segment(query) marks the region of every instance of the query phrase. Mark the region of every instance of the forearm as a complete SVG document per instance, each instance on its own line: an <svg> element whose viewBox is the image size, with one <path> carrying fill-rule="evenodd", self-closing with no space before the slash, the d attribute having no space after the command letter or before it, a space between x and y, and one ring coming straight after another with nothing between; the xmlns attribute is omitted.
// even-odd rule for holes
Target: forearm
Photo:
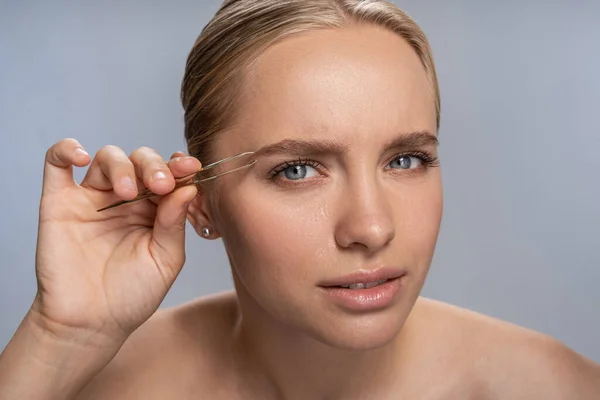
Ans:
<svg viewBox="0 0 600 400"><path fill-rule="evenodd" d="M89 383L92 378L108 364L118 351L118 346L99 346L97 342L92 344L84 340L68 340L60 338L39 324L33 312L29 312L26 316L9 343L0 356L0 400L25 399L37 400L46 399L72 399Z"/></svg>

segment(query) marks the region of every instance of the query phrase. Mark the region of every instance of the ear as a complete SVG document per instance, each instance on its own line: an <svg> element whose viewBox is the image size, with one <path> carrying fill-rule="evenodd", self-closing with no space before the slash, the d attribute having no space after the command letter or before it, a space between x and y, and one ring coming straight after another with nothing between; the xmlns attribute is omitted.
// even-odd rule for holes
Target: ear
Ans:
<svg viewBox="0 0 600 400"><path fill-rule="evenodd" d="M216 239L220 237L220 235L216 228L216 224L212 220L207 197L202 192L198 191L198 193L192 201L188 209L187 219L191 224L198 235L206 239ZM209 228L211 232L209 236L205 236L202 232L203 228Z"/></svg>

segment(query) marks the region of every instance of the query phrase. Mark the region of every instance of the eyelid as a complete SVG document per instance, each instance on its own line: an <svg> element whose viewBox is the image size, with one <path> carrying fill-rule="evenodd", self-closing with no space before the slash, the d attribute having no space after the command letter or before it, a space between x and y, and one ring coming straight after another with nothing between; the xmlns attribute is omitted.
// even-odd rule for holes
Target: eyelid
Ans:
<svg viewBox="0 0 600 400"><path fill-rule="evenodd" d="M323 164L317 161L312 159L300 157L292 161L285 161L279 164L274 167L268 172L268 177L273 178L286 169L290 167L298 166L302 166L306 165L318 169L325 168Z"/></svg>
<svg viewBox="0 0 600 400"><path fill-rule="evenodd" d="M267 172L268 179L272 179L289 167L300 166L306 165L315 168L321 173L327 169L324 164L311 158L305 157L299 157L292 160L287 160L278 164ZM385 164L385 168L394 160L400 157L412 156L420 158L425 167L436 167L439 163L438 157L428 151L422 150L402 150L387 158Z"/></svg>
<svg viewBox="0 0 600 400"><path fill-rule="evenodd" d="M435 167L439 165L439 158L433 154L427 151L423 150L406 150L399 152L387 159L386 164L385 162L386 167L394 160L400 157L415 157L420 158L423 163L428 167Z"/></svg>

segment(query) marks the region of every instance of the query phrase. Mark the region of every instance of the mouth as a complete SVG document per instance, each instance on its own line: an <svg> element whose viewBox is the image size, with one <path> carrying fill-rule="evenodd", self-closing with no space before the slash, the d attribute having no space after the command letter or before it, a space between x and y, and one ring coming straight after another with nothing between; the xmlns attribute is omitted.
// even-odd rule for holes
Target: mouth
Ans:
<svg viewBox="0 0 600 400"><path fill-rule="evenodd" d="M403 293L402 289L406 284L406 279L407 271L395 268L382 268L374 270L362 270L349 275L320 283L319 287L328 300L345 310L353 313L373 312L391 307Z"/></svg>
<svg viewBox="0 0 600 400"><path fill-rule="evenodd" d="M329 286L332 287L343 288L348 289L359 290L364 289L368 289L384 284L390 280L386 279L382 280L373 282L361 282L345 285Z"/></svg>
<svg viewBox="0 0 600 400"><path fill-rule="evenodd" d="M357 290L364 290L383 285L391 281L399 279L407 273L405 271L395 268L381 268L374 270L362 270L352 274L326 281L320 283L318 286L330 289L337 288Z"/></svg>

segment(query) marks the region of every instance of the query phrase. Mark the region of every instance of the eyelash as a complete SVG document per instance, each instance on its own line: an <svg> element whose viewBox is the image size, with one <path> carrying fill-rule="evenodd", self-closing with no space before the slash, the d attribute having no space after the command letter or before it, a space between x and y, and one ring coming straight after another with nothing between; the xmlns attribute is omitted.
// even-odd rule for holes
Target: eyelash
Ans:
<svg viewBox="0 0 600 400"><path fill-rule="evenodd" d="M280 173L287 169L287 168L299 166L310 166L316 169L323 168L323 165L317 161L305 158L298 158L297 160L291 161L287 161L275 167L269 172L269 176L271 179L276 177Z"/></svg>
<svg viewBox="0 0 600 400"><path fill-rule="evenodd" d="M422 151L415 151L413 152L407 152L398 154L391 158L387 163L388 164L397 159L403 157L414 157L419 158L424 165L428 168L439 167L439 158L434 156L429 153Z"/></svg>
<svg viewBox="0 0 600 400"><path fill-rule="evenodd" d="M298 158L297 160L291 161L286 161L273 168L269 173L270 179L273 179L280 173L291 167L302 166L310 166L316 169L323 168L323 165L317 161L306 158ZM402 157L418 157L425 167L426 168L431 168L439 166L439 158L434 156L429 153L421 151L414 151L412 152L398 153L387 161L386 165L388 165L395 160Z"/></svg>

